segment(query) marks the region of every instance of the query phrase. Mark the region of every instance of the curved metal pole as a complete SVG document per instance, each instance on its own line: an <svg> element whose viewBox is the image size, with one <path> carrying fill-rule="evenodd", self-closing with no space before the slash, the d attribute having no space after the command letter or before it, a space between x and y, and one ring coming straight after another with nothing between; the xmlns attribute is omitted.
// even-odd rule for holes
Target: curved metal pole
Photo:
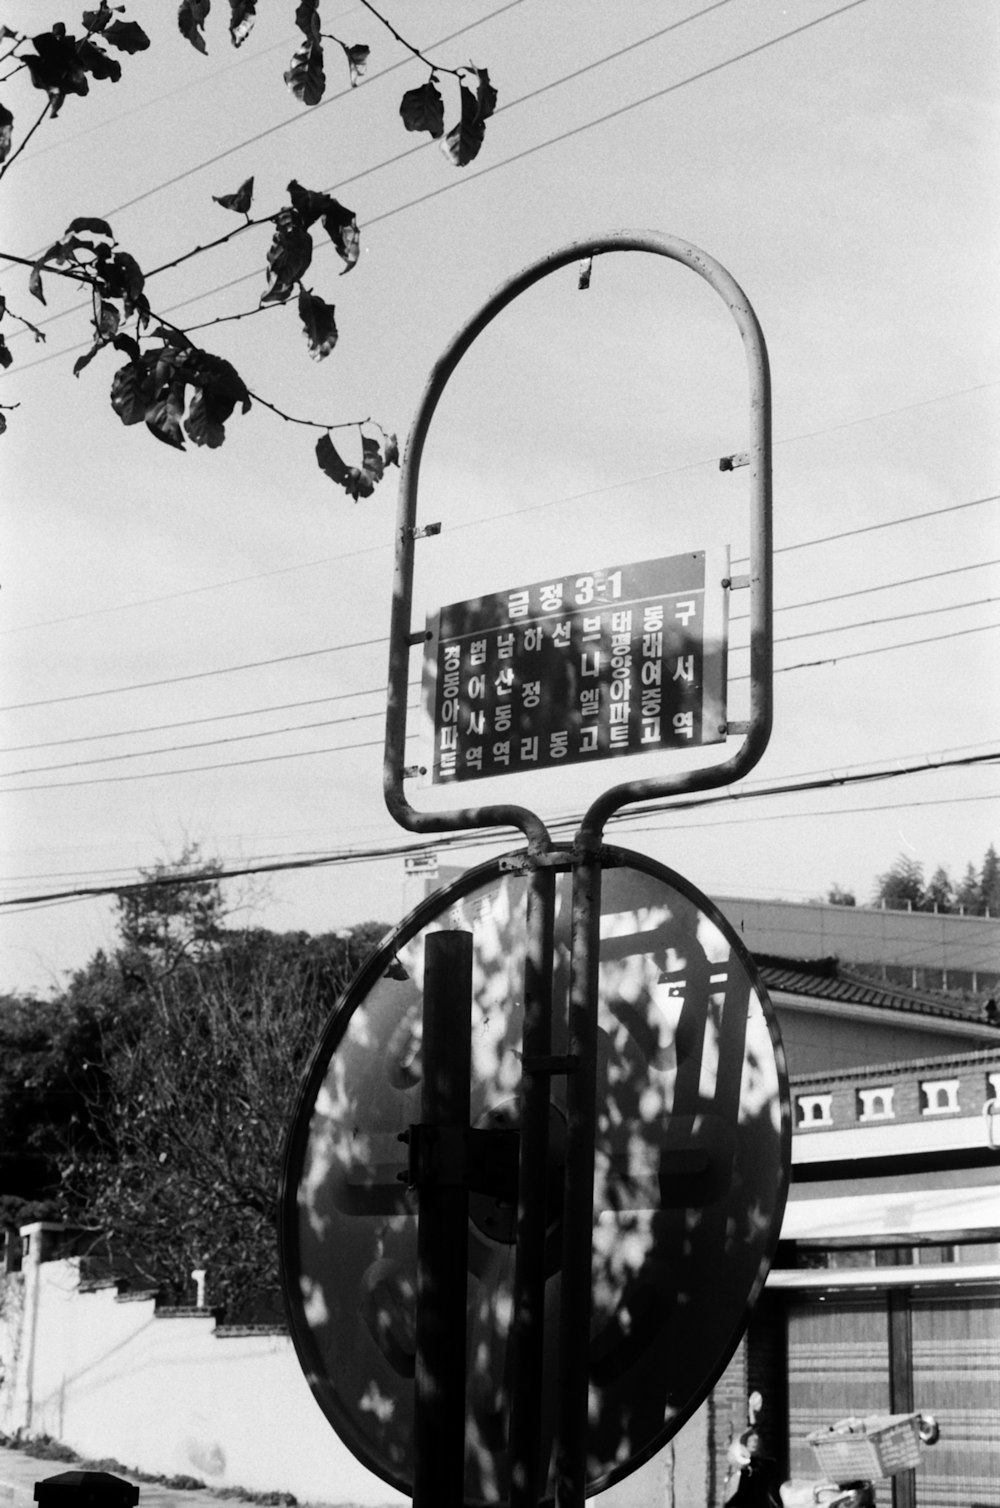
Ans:
<svg viewBox="0 0 1000 1508"><path fill-rule="evenodd" d="M686 241L658 232L618 231L568 245L532 264L502 284L453 339L432 370L412 426L403 461L398 505L384 767L384 794L389 811L401 826L417 832L436 832L487 826L515 826L525 834L534 853L548 849L550 839L542 819L526 808L514 805L495 805L430 813L416 811L404 793L407 683L410 645L418 641L411 628L417 497L420 466L429 425L448 380L475 339L504 308L537 281L572 262L608 252L635 251L666 256L691 268L721 294L738 326L747 355L751 410L751 714L745 742L731 759L700 771L658 779L628 782L609 790L590 808L580 833L585 847L598 843L608 814L629 803L730 783L752 770L766 748L771 726L771 593L770 386L768 360L760 326L745 293L721 264Z"/></svg>

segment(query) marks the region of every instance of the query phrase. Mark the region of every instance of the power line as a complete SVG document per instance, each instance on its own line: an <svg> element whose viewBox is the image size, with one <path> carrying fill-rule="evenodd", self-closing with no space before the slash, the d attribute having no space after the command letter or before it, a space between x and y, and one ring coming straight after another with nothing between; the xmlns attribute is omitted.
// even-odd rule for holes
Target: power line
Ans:
<svg viewBox="0 0 1000 1508"><path fill-rule="evenodd" d="M41 783L20 787L8 787L3 794L11 794L54 790L101 784L132 782L168 776L208 773L220 770L285 761L294 758L303 758L344 753L363 749L383 747L383 739L378 739L353 744L349 744L220 762L216 764L166 769L141 773L94 777L60 782Z"/></svg>
<svg viewBox="0 0 1000 1508"><path fill-rule="evenodd" d="M500 840L501 829L444 835L429 842L344 850L340 852L261 860L238 869L222 868L209 878L227 879L248 877L263 872L278 872L307 867L336 866L457 848L464 849L492 845ZM786 820L811 820L818 816L844 816L934 806L949 806L997 799L995 792L982 795L882 802L875 806L841 806L797 812L761 814L706 822L649 822L640 813L615 813L608 824L640 831L678 831ZM154 883L165 885L183 883L184 876L135 882L126 881L56 893L36 900L29 896L0 901L0 907L9 915L90 898L124 893L129 889L145 888ZM552 830L568 827L571 818L563 824L551 823Z"/></svg>
<svg viewBox="0 0 1000 1508"><path fill-rule="evenodd" d="M994 603L998 600L995 596L928 608L916 609L910 612L894 614L887 616L776 637L775 644L793 642L812 637L824 637L828 635L892 623L903 622L913 618L925 618L947 612L952 612ZM732 652L746 651L750 648L749 644L728 646Z"/></svg>
<svg viewBox="0 0 1000 1508"><path fill-rule="evenodd" d="M0 711L6 712L31 709L132 691L158 688L165 685L229 674L357 648L382 645L388 642L387 636L340 645L331 646L284 656L145 682L70 694L0 707ZM996 501L1000 494L993 494L961 503L856 528L838 534L800 542L783 548L789 550L795 550L881 529L920 521ZM860 590L856 593L848 593L843 596L861 595L868 591L884 590L891 586L910 584L904 581ZM961 571L977 568L981 564L993 564L998 562L977 563L955 569ZM930 579L935 574L946 575L950 572L942 572L913 580ZM20 747L41 747L44 745L25 745ZM814 605L805 603L792 606ZM837 600L832 598L817 601Z"/></svg>
<svg viewBox="0 0 1000 1508"><path fill-rule="evenodd" d="M164 603L322 566L335 564L388 550L392 546L387 542L349 552L239 577L130 602L90 609L58 618L0 629L0 636L24 632ZM465 529L482 527L484 523L499 522L528 513L558 507L705 466L717 466L717 457L614 482L601 487L562 496L539 504L448 525L448 533L455 533ZM774 442L776 446L835 432L859 424L868 423L1000 385L998 380L919 401L911 405L844 422L825 430L784 437ZM953 511L947 507L898 520L890 520L872 527L889 527L895 524L933 517L942 512ZM974 506L997 500L997 495L990 495L956 507ZM999 563L990 560L955 569L961 571ZM807 541L781 548L792 550L804 548L805 544L825 541ZM910 579L914 582L950 573L942 572ZM858 594L883 588L863 588ZM888 586L911 584L903 581ZM837 600L829 597L817 602ZM832 538L842 538L848 535L837 535ZM777 607L776 611L789 610Z"/></svg>
<svg viewBox="0 0 1000 1508"><path fill-rule="evenodd" d="M182 675L115 687L98 689L0 707L0 712L29 709L139 690L154 689L162 686L266 667L339 652L346 650L385 644L385 636L347 644L330 646L217 669L186 673Z"/></svg>
<svg viewBox="0 0 1000 1508"><path fill-rule="evenodd" d="M839 776L754 790L727 791L721 795L699 796L651 804L645 809L648 814L686 810L815 791L899 778L932 770L1000 762L1000 748L987 754L919 764L902 769L877 769L853 776ZM367 847L300 860L247 865L236 868L220 868L206 876L203 872L196 877L223 880L264 873L319 867L341 862L356 862L428 852L454 847L467 848L498 841L506 829L489 829L481 832L440 835L433 841ZM81 899L124 894L155 885L177 885L189 877L182 873L130 883L87 887L36 896L21 896L0 902L0 908L50 903L58 900ZM582 814L566 815L548 824L554 830L578 823ZM626 811L613 815L611 822L636 822L637 813Z"/></svg>
<svg viewBox="0 0 1000 1508"><path fill-rule="evenodd" d="M660 28L644 37L498 107L493 115L498 116L611 62L733 1L713 0L710 4L689 16ZM289 126L309 119L309 113L296 112L285 119L160 183L104 213L103 218L108 220L203 170ZM340 192L349 185L430 148L428 142L420 141L371 166L340 180L328 189L328 193ZM510 0L509 4L427 46L425 50L441 47L519 4L523 0ZM370 86L414 61L408 54L396 63L362 80L358 88ZM355 88L349 87L323 99L310 113L333 105L350 96ZM81 303L51 314L39 327L45 327L88 306ZM231 287L234 283L227 283L196 297L202 298ZM53 352L28 366L38 365L67 352ZM147 275L147 280L163 269L154 267ZM240 282L259 274L251 274L235 281Z"/></svg>
<svg viewBox="0 0 1000 1508"><path fill-rule="evenodd" d="M230 744L349 724L384 716L384 709L378 708L373 712L356 714L344 717L312 721L307 723L228 736L151 749L133 751L81 759L43 766L0 772L0 779L9 779L37 773L44 773L131 760L196 749L226 746Z"/></svg>
<svg viewBox="0 0 1000 1508"><path fill-rule="evenodd" d="M393 208L364 220L367 228L507 166L608 122L644 105L667 96L691 84L701 81L737 63L744 61L864 4L868 0L849 0L846 4L741 52L640 98L522 150L509 157L426 192ZM257 270L219 284L172 305L158 314L166 316L214 295L261 276ZM369 175L383 166L398 162L418 151L427 150L427 145L422 143L408 149L383 163L341 181L331 187L328 192L336 192L352 181ZM21 366L20 370L25 371L82 347L85 343L53 352ZM605 58L542 88L523 98L529 99L606 61ZM522 102L517 100L504 107L509 110ZM697 19L699 13L689 19ZM687 24L683 21L673 25Z"/></svg>
<svg viewBox="0 0 1000 1508"><path fill-rule="evenodd" d="M61 747L76 744L136 736L223 721L305 708L384 692L384 685L363 690L340 693L293 702L215 714L146 726L39 741L0 748L0 755L45 748Z"/></svg>
<svg viewBox="0 0 1000 1508"><path fill-rule="evenodd" d="M551 146L560 144L598 126L604 125L640 107L669 95L806 32L867 2L867 0L848 0L847 4L698 72L546 139L466 176L425 192L391 209L365 219L366 228L379 223L528 157ZM258 271L234 279L171 306L164 313L169 314L211 295L223 291L260 276ZM413 148L393 161L423 148ZM344 185L338 182L329 192L339 189Z"/></svg>
<svg viewBox="0 0 1000 1508"><path fill-rule="evenodd" d="M807 662L801 662L788 666L776 667L774 673L778 674L791 671L834 664L844 661L929 644L936 644L959 637L1000 628L1000 623L994 623L953 631L945 634L862 650L839 654L824 659ZM750 678L745 676L731 677L734 681Z"/></svg>
<svg viewBox="0 0 1000 1508"><path fill-rule="evenodd" d="M822 605L939 579L973 570L1000 565L1000 558L986 561L976 561L964 566L955 567L867 587L795 603L775 606L775 613ZM749 620L749 614L732 614L728 620L732 623Z"/></svg>

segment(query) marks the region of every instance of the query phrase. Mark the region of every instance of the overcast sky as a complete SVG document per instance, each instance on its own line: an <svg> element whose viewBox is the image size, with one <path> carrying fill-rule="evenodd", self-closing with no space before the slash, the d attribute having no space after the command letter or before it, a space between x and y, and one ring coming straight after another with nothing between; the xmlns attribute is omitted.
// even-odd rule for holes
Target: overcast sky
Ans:
<svg viewBox="0 0 1000 1508"><path fill-rule="evenodd" d="M331 423L371 415L404 439L432 365L456 329L519 267L567 243L623 227L660 230L699 246L728 267L754 304L768 343L774 384L776 719L770 748L745 788L1000 752L1000 548L998 14L994 0L650 0L386 1L385 12L409 40L442 66L487 66L500 100L478 159L462 171L400 124L397 101L428 74L363 8L325 3L324 29L372 48L367 80L354 91L330 43L327 102L310 112L293 101L281 79L298 39L291 3L268 5L241 51L229 47L221 0L209 18L207 58L185 44L160 0L134 0L125 13L145 25L155 45L39 131L1 185L2 250L32 256L81 214L108 217L120 244L151 269L239 223L212 200L255 175L255 214L279 208L289 179L335 194L359 216L362 254L350 275L323 245L305 281L337 307L340 345L322 365L310 360L292 307L202 331L200 340L236 365L251 389L290 413ZM255 408L232 419L222 449L174 451L113 415L107 391L120 355L104 352L75 379L72 362L89 341L78 298L48 277L44 310L16 267L0 273L10 307L45 327L46 345L8 333L16 362L4 375L3 485L1 898L12 901L128 879L192 841L231 867L405 844L381 797L381 745L397 472L355 506L314 465L315 432ZM542 579L705 547L746 551L746 473L719 473L718 458L747 446L745 369L736 330L718 296L688 270L655 257L601 258L584 293L572 269L537 286L495 322L458 369L434 420L421 480L420 518L443 528L418 554L418 610ZM815 898L837 882L864 899L901 851L957 878L999 838L997 766L988 763L651 817L612 828L608 838L661 858L709 894ZM399 857L284 873L232 891L242 921L316 931L401 915L404 865ZM0 989L49 989L114 936L109 901L9 905L0 915ZM264 287L265 227L150 281L152 307L188 327L254 307ZM560 816L623 775L620 762L576 778L557 771L482 792ZM29 31L80 12L58 2L7 0L4 22ZM21 126L42 99L17 78L0 95ZM746 673L745 624L733 622L732 676ZM480 848L449 852L449 864L486 856Z"/></svg>

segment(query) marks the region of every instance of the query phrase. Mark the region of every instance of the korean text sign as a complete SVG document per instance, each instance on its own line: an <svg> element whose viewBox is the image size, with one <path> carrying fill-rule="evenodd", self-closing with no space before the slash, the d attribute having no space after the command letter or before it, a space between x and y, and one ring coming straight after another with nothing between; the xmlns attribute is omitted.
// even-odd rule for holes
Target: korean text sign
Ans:
<svg viewBox="0 0 1000 1508"><path fill-rule="evenodd" d="M667 558L564 576L446 606L429 619L423 678L424 708L433 745L426 774L434 784L721 741L726 732L726 588L721 555L695 551Z"/></svg>

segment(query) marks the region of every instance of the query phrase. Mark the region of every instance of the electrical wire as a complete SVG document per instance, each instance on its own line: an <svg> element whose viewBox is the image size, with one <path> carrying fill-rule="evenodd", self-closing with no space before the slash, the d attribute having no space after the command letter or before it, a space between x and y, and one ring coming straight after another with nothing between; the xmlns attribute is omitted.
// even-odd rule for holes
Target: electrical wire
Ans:
<svg viewBox="0 0 1000 1508"><path fill-rule="evenodd" d="M339 693L293 702L221 713L146 726L39 741L0 748L0 756L37 749L48 748L137 736L247 717L294 710L377 694L384 694L384 685L361 690Z"/></svg>
<svg viewBox="0 0 1000 1508"><path fill-rule="evenodd" d="M226 746L231 744L356 723L385 716L384 709L379 708L372 712L356 714L344 717L318 720L276 729L259 730L251 732L163 747L119 753L9 771L0 772L0 779L16 778L27 775L113 763L197 749Z"/></svg>
<svg viewBox="0 0 1000 1508"><path fill-rule="evenodd" d="M24 710L134 691L154 688L271 666L386 643L383 637L331 646L225 667L114 687L69 694L54 698L42 699L0 707L0 712Z"/></svg>
<svg viewBox="0 0 1000 1508"><path fill-rule="evenodd" d="M75 701L139 690L154 689L167 685L239 672L352 649L382 645L388 642L387 635L376 638L301 652L295 654L209 670L189 673L179 676L83 692L7 705L0 708L0 712L34 709ZM1000 494L993 494L987 496L896 519L885 520L877 524L865 525L833 535L802 541L784 548L794 550L866 533L877 530L920 521L996 501ZM860 595L864 592L887 589L892 586L909 584L905 582L895 582L843 595ZM976 569L981 563L977 562L967 567L960 567L955 570ZM792 606L814 605L805 603Z"/></svg>
<svg viewBox="0 0 1000 1508"><path fill-rule="evenodd" d="M888 624L904 622L914 618L925 619L942 613L958 611L994 603L999 599L995 596L976 599L929 608L925 607L907 612L808 631L778 636L774 640L775 644L795 642L799 640ZM750 644L730 645L729 652L744 652L749 650Z"/></svg>
<svg viewBox="0 0 1000 1508"><path fill-rule="evenodd" d="M178 602L189 597L197 597L209 591L225 591L232 587L243 587L257 581L267 581L274 576L287 576L302 570L314 570L321 566L338 566L343 562L391 549L391 543L369 544L361 549L335 555L323 555L311 561L301 561L295 566L282 566L245 576L235 576L228 581L208 582L202 587L189 587L152 597L143 597L135 602L123 602L101 608L88 608L82 612L72 612L61 618L43 618L35 623L23 623L0 630L0 637L11 633L27 633L31 629L50 629L64 623L79 623L87 618L99 618L115 612L131 612L135 608L151 608L165 602ZM607 493L676 475L703 466L718 466L718 456L699 461L688 461L682 466L673 466L638 477L628 477L602 487L592 487L585 492L576 492L523 508L514 508L506 513L497 513L448 525L448 534L456 534L464 529L480 528L486 523L498 523L546 508L558 508L589 498L599 498ZM962 388L909 404L901 409L891 409L832 425L826 430L811 430L806 434L791 434L775 441L775 445L790 445L803 439L815 439L823 434L834 434L858 424L874 424L878 420L923 409L934 403L946 403L952 398L963 398L987 388L997 388L1000 383L1000 382L979 383L973 388ZM969 566L958 566L955 570L973 570L980 566L996 566L1000 561L975 561ZM957 507L974 507L978 504L997 501L996 494ZM915 515L921 519L932 519L938 511L951 511L947 508ZM914 576L913 581L932 581L935 575L950 575L946 572L935 572L925 578ZM890 520L877 526L885 529L895 522L909 523L914 519ZM822 597L816 602L834 602L834 597ZM802 549L802 544L790 544L786 549ZM882 588L866 587L860 591L876 591ZM909 582L887 582L891 587ZM776 612L788 611L777 607Z"/></svg>
<svg viewBox="0 0 1000 1508"><path fill-rule="evenodd" d="M955 567L867 587L800 602L775 606L773 610L775 614L810 607L822 605L939 579L978 569L1000 565L1000 558L984 561L976 561L964 566ZM730 614L729 624L749 620L749 614Z"/></svg>
<svg viewBox="0 0 1000 1508"><path fill-rule="evenodd" d="M307 859L228 867L188 877L184 873L146 879L133 883L84 887L36 896L20 896L0 901L1 909L66 899L81 899L125 894L154 886L175 886L188 878L224 880L256 874L319 867L341 862L357 862L434 852L454 847L469 848L499 841L507 830L491 828L485 831L439 835L433 840L390 845L373 845ZM729 790L720 795L692 797L649 804L645 809L646 814L682 811L781 796L897 779L934 770L1000 763L1000 748L987 754L923 763L902 769L877 769L851 776L838 776L753 790ZM577 824L582 814L565 815L548 824L552 832ZM627 811L614 814L610 822L634 822L637 814Z"/></svg>
<svg viewBox="0 0 1000 1508"><path fill-rule="evenodd" d="M449 182L365 220L366 229L496 171L622 116L633 110L714 75L726 68L755 56L864 4L869 0L847 0L846 4L787 31L640 98L532 145L504 159ZM260 270L255 270L180 301L158 312L160 317L165 317L204 299L260 277ZM22 364L19 370L25 371L82 348L88 343L82 342ZM331 186L327 192L334 193L357 178L369 176L383 163ZM427 145L422 143L399 154L386 162L397 162L417 151L427 151ZM559 80L536 91L535 95L566 80ZM592 64L565 79L574 77L598 64ZM87 306L82 304L61 313L71 313ZM521 101L513 101L504 108L511 109Z"/></svg>

